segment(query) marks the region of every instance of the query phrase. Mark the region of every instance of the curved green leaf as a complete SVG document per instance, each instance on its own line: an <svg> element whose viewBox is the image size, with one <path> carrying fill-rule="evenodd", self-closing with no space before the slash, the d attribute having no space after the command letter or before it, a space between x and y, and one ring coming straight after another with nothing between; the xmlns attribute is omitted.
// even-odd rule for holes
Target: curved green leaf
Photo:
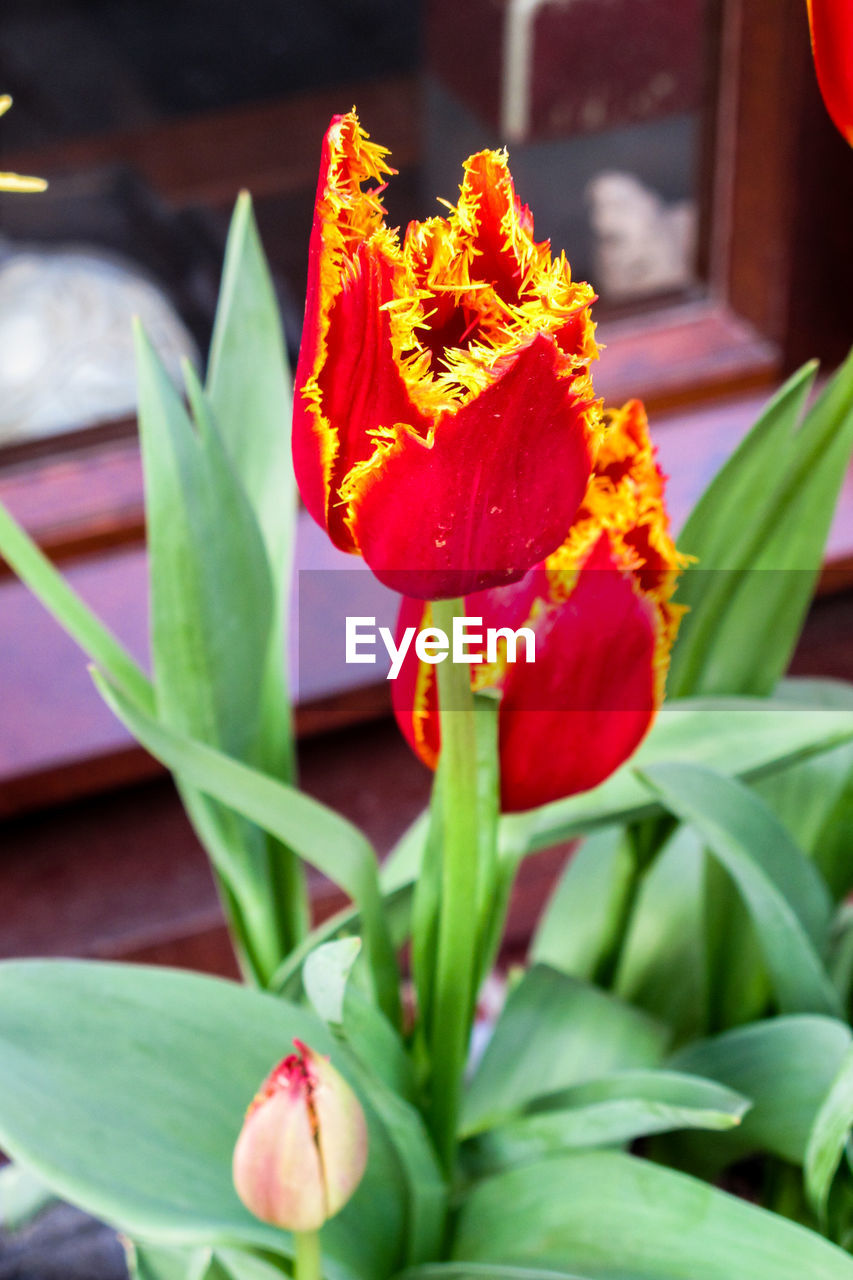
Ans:
<svg viewBox="0 0 853 1280"><path fill-rule="evenodd" d="M600 786L588 792L520 814L507 815L501 819L500 838L504 856L518 858L599 827L660 815L660 808L635 772L661 762L679 761L703 765L731 777L751 780L853 740L853 712L819 707L792 707L789 699L701 698L666 703L647 738L633 758Z"/></svg>
<svg viewBox="0 0 853 1280"><path fill-rule="evenodd" d="M680 549L698 558L681 577L677 599L690 607L673 654L669 681L671 694L716 693L769 693L786 669L810 601L839 492L853 448L853 356L830 379L798 429L794 430L813 376L813 367L806 366L783 388L759 424L726 465L697 506L679 538Z"/></svg>
<svg viewBox="0 0 853 1280"><path fill-rule="evenodd" d="M207 379L207 392L226 447L257 514L272 563L284 579L280 585L286 590L287 568L291 553L296 497L291 458L290 435L291 386L279 311L269 270L260 241L249 194L243 191L237 200L228 236Z"/></svg>
<svg viewBox="0 0 853 1280"><path fill-rule="evenodd" d="M70 586L26 532L14 519L4 506L0 503L0 555L84 652L103 669L123 692L145 710L154 711L154 688L144 672L124 647Z"/></svg>
<svg viewBox="0 0 853 1280"><path fill-rule="evenodd" d="M706 855L693 829L680 823L644 876L633 906L630 925L613 987L620 998L641 1007L673 1029L674 1042L680 1043L708 1033L709 1002L707 935L705 912L705 883Z"/></svg>
<svg viewBox="0 0 853 1280"><path fill-rule="evenodd" d="M350 975L361 950L360 938L351 937L322 944L309 954L303 967L303 981L306 995L317 1014L329 1025L341 1025L344 1015L344 1000Z"/></svg>
<svg viewBox="0 0 853 1280"><path fill-rule="evenodd" d="M595 1280L729 1280L735 1277L771 1280L852 1280L853 1258L811 1231L680 1173L621 1153L585 1153L552 1158L501 1174L476 1186L463 1206L451 1252L458 1261L560 1270L572 1269Z"/></svg>
<svg viewBox="0 0 853 1280"><path fill-rule="evenodd" d="M797 370L771 398L746 436L716 474L694 506L678 538L686 552L717 567L737 565L742 559L744 547L762 520L768 496L783 475L789 460L786 456L813 387L818 368L818 361L810 361Z"/></svg>
<svg viewBox="0 0 853 1280"><path fill-rule="evenodd" d="M610 827L591 833L571 855L538 923L530 951L531 961L546 964L576 977L592 980L603 958L610 953L617 939L633 877L633 863L624 828Z"/></svg>
<svg viewBox="0 0 853 1280"><path fill-rule="evenodd" d="M477 1136L466 1153L466 1167L479 1176L571 1150L622 1145L641 1137L683 1129L728 1130L739 1124L750 1104L748 1099L712 1081L667 1071L621 1071L538 1100L527 1114Z"/></svg>
<svg viewBox="0 0 853 1280"><path fill-rule="evenodd" d="M281 1267L273 1265L269 1258L262 1258L245 1250L227 1249L194 1249L170 1249L126 1240L125 1246L131 1280L279 1280L285 1273Z"/></svg>
<svg viewBox="0 0 853 1280"><path fill-rule="evenodd" d="M207 376L206 397L231 462L242 483L262 534L272 571L275 606L269 660L265 676L262 733L264 752L258 763L290 783L295 780L294 744L285 666L287 624L296 524L297 498L290 443L292 389L280 315L272 279L259 236L249 194L243 191L237 199L229 230Z"/></svg>
<svg viewBox="0 0 853 1280"><path fill-rule="evenodd" d="M490 1127L521 1110L538 1097L622 1068L655 1066L666 1049L668 1030L642 1013L602 991L539 964L528 971L510 995L463 1102L462 1132L466 1136Z"/></svg>
<svg viewBox="0 0 853 1280"><path fill-rule="evenodd" d="M241 1204L231 1184L231 1157L246 1107L262 1079L297 1037L331 1057L345 1076L351 1072L327 1029L311 1012L229 982L176 971L86 962L19 961L0 964L0 1145L66 1198L142 1240L165 1245L249 1245L289 1257L290 1235L255 1219ZM396 1157L369 1098L362 1096L369 1124L370 1160L365 1179L350 1204L323 1229L328 1275L336 1280L376 1280L391 1273L402 1251L403 1200Z"/></svg>
<svg viewBox="0 0 853 1280"><path fill-rule="evenodd" d="M771 811L752 793L734 781L694 765L670 764L649 767L643 775L672 814L697 829L711 853L720 861L735 882L754 923L781 1011L840 1014L839 998L821 962L815 944L826 947L831 901L813 865L803 856Z"/></svg>
<svg viewBox="0 0 853 1280"><path fill-rule="evenodd" d="M265 671L269 668L274 614L272 573L261 533L240 480L231 464L194 374L187 368L187 383L198 422L194 425L160 359L137 323L136 334L140 440L145 481L147 542L150 576L152 657L158 718L165 724L241 759L255 761L261 755ZM226 888L225 902L233 917L233 928L252 973L261 984L271 975L291 937L286 921L292 903L279 901L271 880L265 834L192 793L186 779L178 779L186 806Z"/></svg>
<svg viewBox="0 0 853 1280"><path fill-rule="evenodd" d="M755 789L770 806L819 869L836 901L840 901L853 886L853 860L848 856L853 843L853 745L846 744L755 782ZM837 680L798 680L781 681L774 696L777 701L790 700L794 709L804 703L853 712L853 685Z"/></svg>
<svg viewBox="0 0 853 1280"><path fill-rule="evenodd" d="M307 795L172 730L141 712L95 671L92 675L106 701L148 750L192 785L276 836L350 895L361 911L365 943L381 1004L394 1020L398 1004L396 962L383 911L379 887L376 856L366 837L353 824Z"/></svg>
<svg viewBox="0 0 853 1280"><path fill-rule="evenodd" d="M723 1136L704 1135L699 1145L686 1136L677 1145L690 1153L691 1165L711 1174L726 1164L755 1152L766 1151L795 1164L803 1164L815 1119L851 1044L851 1029L839 1020L818 1016L802 1015L769 1019L689 1045L672 1056L667 1065L674 1070L693 1073L716 1080L751 1099L753 1104L738 1130Z"/></svg>
<svg viewBox="0 0 853 1280"><path fill-rule="evenodd" d="M848 1050L829 1091L814 1120L806 1149L804 1170L806 1191L813 1208L821 1219L825 1216L831 1183L841 1161L853 1121L853 1050Z"/></svg>
<svg viewBox="0 0 853 1280"><path fill-rule="evenodd" d="M255 746L260 718L262 675L267 661L272 615L272 578L264 544L248 500L228 460L214 423L209 419L195 427L153 347L137 325L136 348L139 389L140 438L146 485L146 528L151 580L151 637L158 713L170 726L246 760Z"/></svg>
<svg viewBox="0 0 853 1280"><path fill-rule="evenodd" d="M56 1199L54 1193L28 1169L14 1163L9 1163L0 1168L0 1228L10 1232L17 1231L36 1217Z"/></svg>
<svg viewBox="0 0 853 1280"><path fill-rule="evenodd" d="M397 1154L406 1190L405 1245L405 1262L414 1264L435 1257L442 1247L445 1231L448 1202L448 1190L436 1152L421 1115L414 1106L396 1093L358 1060L350 1064L351 1076L371 1101Z"/></svg>

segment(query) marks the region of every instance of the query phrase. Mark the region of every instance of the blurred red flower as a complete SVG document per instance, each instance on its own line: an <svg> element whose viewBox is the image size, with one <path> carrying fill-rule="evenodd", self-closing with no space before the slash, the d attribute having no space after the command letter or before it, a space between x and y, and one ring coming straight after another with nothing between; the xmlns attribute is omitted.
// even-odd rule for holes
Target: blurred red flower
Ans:
<svg viewBox="0 0 853 1280"><path fill-rule="evenodd" d="M853 145L853 0L807 0L813 53L819 86L827 109L833 121L847 142Z"/></svg>

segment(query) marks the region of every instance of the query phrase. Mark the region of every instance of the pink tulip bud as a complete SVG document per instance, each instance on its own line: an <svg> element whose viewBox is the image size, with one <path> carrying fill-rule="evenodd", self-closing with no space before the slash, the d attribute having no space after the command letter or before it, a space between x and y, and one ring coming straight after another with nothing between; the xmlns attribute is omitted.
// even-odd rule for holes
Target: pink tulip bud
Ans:
<svg viewBox="0 0 853 1280"><path fill-rule="evenodd" d="M258 1218L291 1231L314 1231L342 1208L354 1192L364 1173L367 1157L367 1130L363 1111L352 1089L326 1059L298 1041L294 1041L297 1052L288 1056L270 1073L250 1106L233 1155L233 1181L240 1199Z"/></svg>

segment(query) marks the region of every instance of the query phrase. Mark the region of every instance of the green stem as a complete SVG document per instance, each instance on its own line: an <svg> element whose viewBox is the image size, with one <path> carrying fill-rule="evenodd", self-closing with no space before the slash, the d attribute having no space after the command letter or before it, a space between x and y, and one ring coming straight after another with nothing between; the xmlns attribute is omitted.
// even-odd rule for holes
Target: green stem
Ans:
<svg viewBox="0 0 853 1280"><path fill-rule="evenodd" d="M294 1280L321 1280L321 1256L319 1232L315 1231L294 1232L295 1254Z"/></svg>
<svg viewBox="0 0 853 1280"><path fill-rule="evenodd" d="M477 778L474 704L468 664L455 664L448 656L437 668L441 729L440 781L443 822L441 893L433 1005L430 1032L431 1083L430 1120L437 1149L448 1172L452 1170L456 1151L456 1135L462 1081L468 1050L473 1007L476 954L477 838ZM433 625L451 636L455 616L464 616L464 600L435 601L432 606Z"/></svg>

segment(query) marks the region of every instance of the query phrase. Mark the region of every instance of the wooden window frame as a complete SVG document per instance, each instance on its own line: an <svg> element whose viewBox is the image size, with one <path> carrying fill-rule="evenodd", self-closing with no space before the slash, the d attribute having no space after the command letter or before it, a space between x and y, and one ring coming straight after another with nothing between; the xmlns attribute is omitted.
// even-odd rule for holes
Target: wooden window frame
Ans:
<svg viewBox="0 0 853 1280"><path fill-rule="evenodd" d="M600 326L607 351L596 373L596 388L612 403L639 394L653 411L682 411L710 398L731 397L773 384L800 360L815 354L833 363L842 357L844 336L853 336L853 267L849 250L849 211L853 206L853 166L849 152L824 115L811 67L804 0L720 0L716 13L716 113L707 148L715 157L702 193L708 248L706 295ZM51 175L121 160L132 165L168 205L177 209L200 204L226 211L243 186L259 197L314 188L319 137L332 113L355 100L373 135L389 145L401 170L415 164L418 84L402 77L368 85L351 85L123 134L109 134L8 157L8 167ZM132 423L8 450L0 472L0 497L56 562L101 564L145 540L141 466ZM59 782L49 772L28 787L0 775L0 812L138 777L147 769L141 753L117 754L93 771L84 759ZM361 698L302 710L302 727L315 730L374 713L388 705L382 697ZM853 547L838 549L838 560L853 564ZM694 447L685 426L684 456Z"/></svg>

